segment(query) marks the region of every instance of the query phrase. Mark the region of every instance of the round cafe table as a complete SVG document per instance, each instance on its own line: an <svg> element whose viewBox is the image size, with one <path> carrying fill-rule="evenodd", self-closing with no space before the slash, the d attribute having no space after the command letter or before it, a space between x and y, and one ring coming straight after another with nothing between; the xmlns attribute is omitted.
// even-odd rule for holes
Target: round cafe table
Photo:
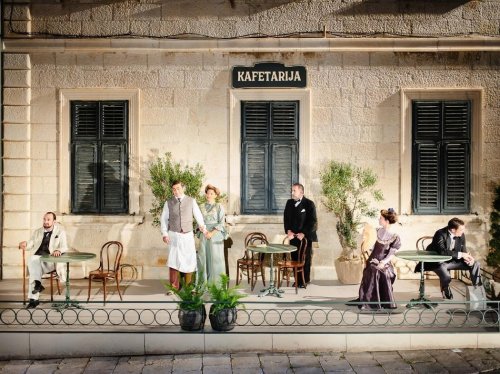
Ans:
<svg viewBox="0 0 500 374"><path fill-rule="evenodd" d="M258 297L262 297L268 295L282 297L283 290L281 290L275 287L274 278L273 256L276 254L290 253L296 251L298 248L292 245L278 244L269 244L265 245L251 245L246 248L253 252L261 253L266 254L270 254L270 277L269 286L261 290Z"/></svg>
<svg viewBox="0 0 500 374"><path fill-rule="evenodd" d="M419 297L416 299L412 299L407 306L409 308L414 307L418 307L423 306L429 309L434 309L432 308L438 304L432 303L429 299L425 298L424 266L426 262L442 262L450 260L452 256L445 255L441 255L435 252L431 251L423 251L413 250L411 251L399 251L395 253L395 256L406 260L415 261L421 262L420 273Z"/></svg>
<svg viewBox="0 0 500 374"><path fill-rule="evenodd" d="M85 252L66 252L59 256L45 255L41 256L41 260L45 262L56 263L66 263L66 284L65 301L61 303L55 303L53 306L59 310L73 307L76 308L80 308L79 303L75 300L70 300L70 269L69 267L70 263L74 263L86 261L95 258L97 254Z"/></svg>

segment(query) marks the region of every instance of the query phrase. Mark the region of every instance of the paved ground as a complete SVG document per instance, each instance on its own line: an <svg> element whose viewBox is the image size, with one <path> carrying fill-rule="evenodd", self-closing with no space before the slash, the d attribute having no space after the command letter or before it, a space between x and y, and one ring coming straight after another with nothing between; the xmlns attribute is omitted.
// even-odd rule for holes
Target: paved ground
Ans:
<svg viewBox="0 0 500 374"><path fill-rule="evenodd" d="M248 353L207 355L196 354L128 357L94 357L61 359L0 361L0 373L41 373L66 373L70 374L83 373L114 373L118 374L127 373L211 373L215 374L238 373L363 373L371 374L384 373L422 373L426 374L437 373L500 373L500 349L455 349L453 350L368 352L350 353L329 352L325 353L300 353L268 354Z"/></svg>

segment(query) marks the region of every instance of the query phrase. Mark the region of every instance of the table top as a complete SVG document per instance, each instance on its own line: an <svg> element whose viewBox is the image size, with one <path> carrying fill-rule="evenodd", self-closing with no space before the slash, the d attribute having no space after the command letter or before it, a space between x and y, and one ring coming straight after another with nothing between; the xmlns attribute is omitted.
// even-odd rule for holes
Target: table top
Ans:
<svg viewBox="0 0 500 374"><path fill-rule="evenodd" d="M45 255L41 256L44 262L59 263L69 263L86 261L95 258L97 254L86 252L66 252L59 256Z"/></svg>
<svg viewBox="0 0 500 374"><path fill-rule="evenodd" d="M254 252L265 253L288 253L293 252L297 250L297 247L292 245L280 244L270 244L266 245L251 245L246 248Z"/></svg>
<svg viewBox="0 0 500 374"><path fill-rule="evenodd" d="M445 255L441 255L436 252L431 251L413 250L406 251L399 251L395 253L395 256L406 260L425 262L441 262L450 260L453 256Z"/></svg>

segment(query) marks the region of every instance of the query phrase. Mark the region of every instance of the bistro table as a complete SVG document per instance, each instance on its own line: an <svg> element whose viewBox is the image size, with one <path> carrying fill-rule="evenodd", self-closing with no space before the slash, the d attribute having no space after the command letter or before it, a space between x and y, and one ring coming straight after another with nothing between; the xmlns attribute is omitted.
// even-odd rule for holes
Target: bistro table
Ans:
<svg viewBox="0 0 500 374"><path fill-rule="evenodd" d="M44 255L40 258L45 262L56 263L66 263L66 284L65 301L62 303L56 303L52 305L59 310L73 307L76 308L80 308L78 301L70 299L70 272L69 267L70 263L83 262L95 258L97 254L85 252L66 252L57 257L50 255Z"/></svg>
<svg viewBox="0 0 500 374"><path fill-rule="evenodd" d="M253 252L261 253L266 254L270 254L270 276L269 287L265 288L260 291L259 298L267 295L282 297L283 290L281 290L275 287L274 278L273 256L276 254L290 253L296 251L298 248L292 245L278 244L264 244L260 245L251 245L246 248Z"/></svg>
<svg viewBox="0 0 500 374"><path fill-rule="evenodd" d="M429 299L425 298L424 266L425 262L442 262L450 260L453 256L445 255L441 255L436 252L430 251L422 251L414 250L412 251L400 251L395 253L395 256L407 260L413 261L417 261L421 262L420 271L421 275L420 278L419 295L418 299L412 299L407 306L409 308L420 306L423 306L429 309L434 309L432 308L438 304L432 303Z"/></svg>

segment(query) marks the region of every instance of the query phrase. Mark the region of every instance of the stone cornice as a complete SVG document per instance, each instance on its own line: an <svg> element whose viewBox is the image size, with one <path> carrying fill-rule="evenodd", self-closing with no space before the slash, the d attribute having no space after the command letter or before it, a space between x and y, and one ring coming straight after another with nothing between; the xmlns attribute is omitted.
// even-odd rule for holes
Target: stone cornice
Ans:
<svg viewBox="0 0 500 374"><path fill-rule="evenodd" d="M164 52L205 52L209 51L226 52L355 52L445 52L500 51L500 37L473 37L425 38L298 38L264 38L219 40L215 39L206 40L122 39L4 39L2 45L3 51L9 53L38 52L133 52L137 53Z"/></svg>

